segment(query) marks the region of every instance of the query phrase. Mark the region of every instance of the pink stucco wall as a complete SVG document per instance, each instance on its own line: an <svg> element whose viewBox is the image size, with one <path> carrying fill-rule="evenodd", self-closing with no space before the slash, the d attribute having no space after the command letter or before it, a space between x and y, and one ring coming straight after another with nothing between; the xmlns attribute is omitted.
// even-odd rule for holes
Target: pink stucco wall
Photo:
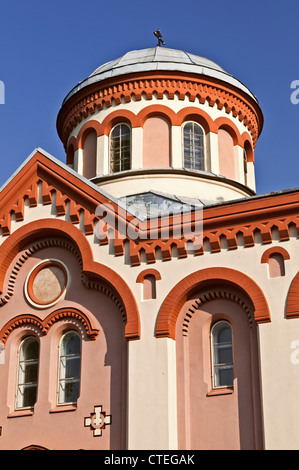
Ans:
<svg viewBox="0 0 299 470"><path fill-rule="evenodd" d="M88 287L83 283L79 260L69 248L48 247L40 250L26 259L18 273L14 293L6 305L1 308L0 330L11 318L24 314L31 314L43 319L54 310L73 307L85 314L99 333L94 340L89 338L81 322L73 318L67 318L54 322L47 334L43 334L37 327L28 325L18 327L11 332L7 340L5 350L5 363L0 366L0 384L6 384L1 386L0 401L0 424L2 431L0 442L0 449L20 449L33 445L44 447L48 449L120 449L125 447L126 347L124 336L124 322L113 292L111 288L102 290L99 283ZM51 308L36 309L28 302L24 294L24 282L29 271L41 260L49 258L59 259L67 265L70 275L70 284L64 299ZM81 360L81 379L80 396L75 407L65 406L57 406L58 346L62 333L69 329L75 329L80 333L82 349ZM32 412L15 410L16 379L17 373L17 353L20 342L26 334L36 335L40 343L40 353L37 401ZM101 436L94 437L92 429L84 426L84 419L92 414L95 406L102 406L102 410L112 417L112 424L105 427ZM7 283L13 267L19 256L13 262L6 278Z"/></svg>
<svg viewBox="0 0 299 470"><path fill-rule="evenodd" d="M195 312L190 316L185 317L188 310L194 303L195 295L192 300L188 301L182 309L178 320L176 333L177 349L177 354L179 445L179 449L222 450L253 449L262 448L259 386L256 328L254 323L251 328L247 316L242 306L234 301L220 299L207 302L197 309L191 308ZM234 364L235 379L233 389L212 389L212 382L210 334L211 326L217 320L226 320L231 323L233 332ZM186 317L188 326L186 331Z"/></svg>
<svg viewBox="0 0 299 470"><path fill-rule="evenodd" d="M86 137L84 142L83 157L83 176L89 179L96 176L96 166L97 144L97 135L95 131L91 130Z"/></svg>
<svg viewBox="0 0 299 470"><path fill-rule="evenodd" d="M220 128L218 131L218 142L219 164L219 173L224 176L231 179L235 179L236 177L234 150L233 138L231 136L225 129Z"/></svg>
<svg viewBox="0 0 299 470"><path fill-rule="evenodd" d="M150 116L145 122L143 128L143 168L158 168L169 167L171 166L170 145L170 125L168 120L162 116Z"/></svg>

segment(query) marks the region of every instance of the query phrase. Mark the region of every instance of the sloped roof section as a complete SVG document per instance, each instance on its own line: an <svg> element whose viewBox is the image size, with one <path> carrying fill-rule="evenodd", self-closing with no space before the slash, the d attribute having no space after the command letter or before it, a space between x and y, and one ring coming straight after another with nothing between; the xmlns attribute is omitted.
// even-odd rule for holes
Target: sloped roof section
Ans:
<svg viewBox="0 0 299 470"><path fill-rule="evenodd" d="M269 244L272 240L272 229L278 230L281 242L290 238L290 228L294 226L299 230L298 213L299 215L298 188L214 204L197 200L179 200L173 195L151 193L142 195L142 202L152 202L161 204L163 211L165 203L169 218L160 217L155 212L156 218L148 220L146 212L143 220L136 221L136 197L131 198L133 207L107 194L90 181L80 176L61 162L40 149L36 149L1 189L0 202L0 230L2 237L0 248L0 257L6 238L15 232L15 226L11 227L12 217L17 222L25 220L25 206L34 207L38 205L52 205L53 216L51 220L62 221L65 226L71 227L77 225L83 236L94 235L94 243L112 246L111 256L123 256L127 251L132 266L140 266L141 256L144 252L148 263L156 263L156 251L160 250L163 260L169 260L173 257L172 250L175 245L179 258L185 258L189 252L194 256L204 255L207 250L203 243L197 243L198 234L194 229L200 228L199 236L209 244L208 252L216 253L223 249L225 238L228 250L254 246L256 242L256 233L259 232L263 244ZM191 206L189 225L189 232L185 229L182 207ZM194 238L196 243L196 248L188 247ZM177 203L180 209L177 213L174 209Z"/></svg>
<svg viewBox="0 0 299 470"><path fill-rule="evenodd" d="M82 81L70 91L64 100L63 105L75 94L82 89L94 83L127 74L142 72L164 71L173 72L182 72L206 76L221 80L236 87L249 95L257 102L256 98L245 85L226 71L216 63L206 58L180 50L160 47L129 51L122 56L114 60L108 62L98 67L89 77Z"/></svg>

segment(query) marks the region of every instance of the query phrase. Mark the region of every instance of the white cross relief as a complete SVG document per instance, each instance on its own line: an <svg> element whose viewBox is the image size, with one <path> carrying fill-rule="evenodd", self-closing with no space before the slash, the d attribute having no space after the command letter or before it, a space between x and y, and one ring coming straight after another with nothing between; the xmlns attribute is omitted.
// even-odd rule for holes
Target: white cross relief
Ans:
<svg viewBox="0 0 299 470"><path fill-rule="evenodd" d="M111 415L107 415L107 417L105 412L102 412L102 406L95 406L94 409L94 413L90 414L90 417L86 417L85 420L85 427L89 426L92 431L93 429L93 433L94 437L103 435L102 434L102 430L105 429L106 425L110 425L111 423Z"/></svg>

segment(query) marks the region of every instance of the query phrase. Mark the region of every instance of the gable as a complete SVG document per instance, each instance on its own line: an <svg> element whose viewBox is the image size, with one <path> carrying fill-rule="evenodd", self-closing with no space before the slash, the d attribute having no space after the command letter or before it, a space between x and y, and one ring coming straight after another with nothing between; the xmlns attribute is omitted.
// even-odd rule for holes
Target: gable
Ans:
<svg viewBox="0 0 299 470"><path fill-rule="evenodd" d="M187 241L194 241L194 237L199 237L200 241L191 253L196 256L203 255L207 249L213 253L219 252L224 248L232 251L240 246L248 247L254 246L258 237L262 244L272 243L272 230L278 230L280 241L289 240L291 227L298 231L299 202L297 189L279 192L267 195L207 206L201 211L190 211L190 231L186 234L183 230L176 232L177 227L183 227L183 221L181 214L173 214L168 217L149 220L138 220L133 214L129 213L121 203L75 172L38 148L2 189L0 203L0 227L4 238L12 233L12 222L24 221L26 207L46 206L51 205L57 219L62 218L76 226L87 236L93 234L99 245L113 244L113 256L124 256L128 246L130 262L132 266L139 266L143 255L148 264L155 263L158 250L164 261L171 260L175 249L177 258L186 258L188 254Z"/></svg>

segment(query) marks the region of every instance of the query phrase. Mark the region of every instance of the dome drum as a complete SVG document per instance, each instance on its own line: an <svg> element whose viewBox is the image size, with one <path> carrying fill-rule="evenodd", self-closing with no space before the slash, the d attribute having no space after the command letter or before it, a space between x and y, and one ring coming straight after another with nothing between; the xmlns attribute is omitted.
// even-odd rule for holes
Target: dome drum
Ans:
<svg viewBox="0 0 299 470"><path fill-rule="evenodd" d="M228 185L233 182L243 186L242 195L250 195L255 192L254 164L254 149L263 125L263 117L255 97L244 85L211 61L179 51L163 48L133 52L100 67L94 73L71 91L64 101L57 120L58 132L67 152L67 163L84 176L109 191L113 189L113 195L125 196L123 182L117 189L117 181L129 177L128 170L145 175L147 170L187 170L198 183L198 191L202 197L206 189L203 184L204 178L198 178L197 170L215 175L214 184L225 178ZM223 198L240 198L240 190L233 184L229 193ZM164 191L163 178L156 178L151 189ZM191 197L188 186L181 190Z"/></svg>

